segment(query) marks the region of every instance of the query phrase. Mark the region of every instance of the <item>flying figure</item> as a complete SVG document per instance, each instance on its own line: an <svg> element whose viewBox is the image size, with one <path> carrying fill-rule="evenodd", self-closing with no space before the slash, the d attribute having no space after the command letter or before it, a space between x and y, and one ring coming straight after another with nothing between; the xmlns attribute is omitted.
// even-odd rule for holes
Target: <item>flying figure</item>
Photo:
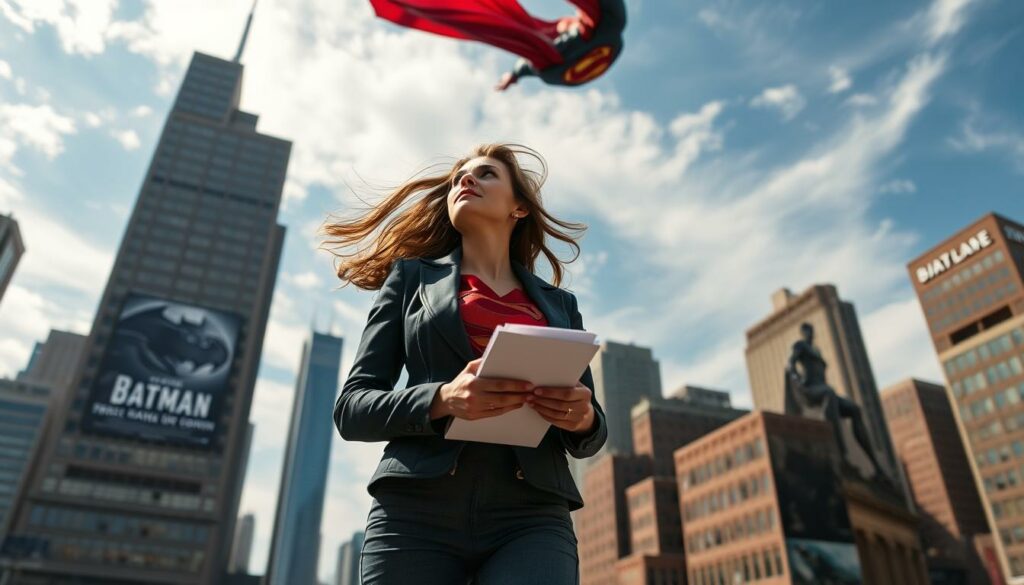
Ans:
<svg viewBox="0 0 1024 585"><path fill-rule="evenodd" d="M625 0L568 0L577 7L576 14L552 21L532 17L516 0L369 0L378 16L399 25L453 38L479 41L521 56L511 71L505 73L495 88L503 91L524 76L536 76L548 84L571 86L583 85L605 73L621 52L623 45L622 35L626 22Z"/></svg>

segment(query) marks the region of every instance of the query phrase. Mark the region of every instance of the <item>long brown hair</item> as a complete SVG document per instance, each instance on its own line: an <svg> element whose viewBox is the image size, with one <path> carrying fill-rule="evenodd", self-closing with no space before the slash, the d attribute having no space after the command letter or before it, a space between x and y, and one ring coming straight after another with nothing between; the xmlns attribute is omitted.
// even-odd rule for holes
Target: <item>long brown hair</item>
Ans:
<svg viewBox="0 0 1024 585"><path fill-rule="evenodd" d="M547 175L547 165L539 153L525 146L513 144L486 144L477 147L472 154L457 161L446 173L412 178L385 196L381 202L353 219L329 218L321 231L327 236L321 247L334 254L337 274L342 281L366 290L379 290L395 260L421 257L430 258L443 256L460 244L461 236L448 217L446 200L454 174L469 160L476 157L491 157L504 163L510 171L513 193L530 212L516 223L510 238L510 259L519 262L533 273L537 257L543 253L552 268L554 286L560 286L564 272L564 265L576 260L581 252L577 242L586 228L585 224L562 221L549 214L543 207L540 192ZM545 240L548 235L569 245L573 252L572 258L563 262L547 246ZM528 169L519 163L519 155L539 161L540 171Z"/></svg>

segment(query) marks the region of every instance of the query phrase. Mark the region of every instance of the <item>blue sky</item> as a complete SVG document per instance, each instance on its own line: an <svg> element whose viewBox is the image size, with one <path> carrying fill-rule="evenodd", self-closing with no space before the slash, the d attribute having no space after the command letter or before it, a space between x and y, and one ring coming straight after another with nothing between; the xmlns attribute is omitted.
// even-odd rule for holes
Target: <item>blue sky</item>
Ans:
<svg viewBox="0 0 1024 585"><path fill-rule="evenodd" d="M769 294L783 285L799 291L816 282L832 282L858 310L880 388L911 375L938 380L939 371L905 267L907 261L989 210L1024 220L1024 114L1020 106L1024 80L1024 4L1010 0L949 0L859 3L722 0L683 2L630 1L625 54L605 77L579 90L548 88L528 78L503 95L490 89L514 58L490 48L403 30L374 19L364 0L265 0L260 3L246 55L242 107L261 115L259 129L295 142L280 220L289 229L252 414L257 431L241 509L257 514L257 536L251 569L263 573L299 348L313 319L347 337L342 370L348 369L372 294L336 288L329 257L317 250L316 229L329 213L350 210L357 193L396 184L425 165L459 155L478 142L508 140L529 144L545 154L552 168L544 199L556 215L591 225L568 287L578 294L587 326L605 338L651 346L660 362L666 392L686 382L730 389L737 404L751 402L743 358L744 330L770 311ZM87 331L143 174L185 66L194 49L229 58L234 54L249 1L1 0L0 5L0 210L19 217L29 249L0 308L0 374L13 375L50 327ZM334 443L319 573L331 575L338 544L363 525L370 501L363 488L382 446L342 443ZM568 12L565 1L531 0L523 5L546 17Z"/></svg>

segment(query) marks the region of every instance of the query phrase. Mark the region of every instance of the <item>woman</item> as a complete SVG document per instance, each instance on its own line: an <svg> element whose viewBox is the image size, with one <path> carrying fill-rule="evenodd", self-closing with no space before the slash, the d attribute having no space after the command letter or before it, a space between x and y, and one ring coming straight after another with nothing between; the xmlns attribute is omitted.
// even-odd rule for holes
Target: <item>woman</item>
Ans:
<svg viewBox="0 0 1024 585"><path fill-rule="evenodd" d="M364 289L379 289L351 370L335 406L334 420L344 440L388 441L368 488L374 499L367 523L361 561L363 585L419 584L546 585L578 583L577 547L569 512L584 505L567 466L566 453L578 458L594 456L607 438L604 413L593 396L589 368L574 388L533 387L525 381L477 378L476 373L491 330L505 322L583 329L575 296L558 288L564 268L544 242L547 234L570 245L579 254L575 238L561 229L582 232L583 226L558 220L543 209L539 192L545 173L542 159L529 148L487 144L443 174L410 180L361 217L326 226L327 243L339 257L338 278ZM519 408L532 408L552 425L539 446L530 448L446 440L443 433L449 418L483 419ZM552 266L554 286L533 275L535 260L542 253ZM540 175L521 167L517 156L532 156L542 164ZM403 365L408 373L407 387L395 389Z"/></svg>

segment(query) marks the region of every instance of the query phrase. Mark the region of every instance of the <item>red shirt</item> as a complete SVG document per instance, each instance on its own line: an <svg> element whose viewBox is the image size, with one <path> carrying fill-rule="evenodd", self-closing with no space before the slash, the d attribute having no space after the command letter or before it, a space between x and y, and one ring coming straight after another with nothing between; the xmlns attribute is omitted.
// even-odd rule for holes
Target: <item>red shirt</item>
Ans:
<svg viewBox="0 0 1024 585"><path fill-rule="evenodd" d="M460 312L472 349L477 357L481 357L495 328L499 325L508 323L547 326L546 318L521 288L514 289L501 297L475 275L462 275L459 292L459 304Z"/></svg>

